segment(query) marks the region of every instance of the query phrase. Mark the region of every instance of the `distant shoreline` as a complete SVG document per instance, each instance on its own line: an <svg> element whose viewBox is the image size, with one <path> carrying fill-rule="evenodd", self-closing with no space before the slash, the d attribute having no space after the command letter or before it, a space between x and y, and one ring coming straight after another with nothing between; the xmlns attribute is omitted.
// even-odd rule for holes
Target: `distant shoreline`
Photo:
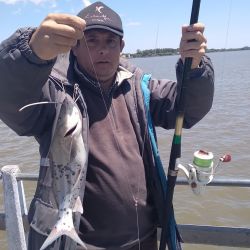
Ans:
<svg viewBox="0 0 250 250"><path fill-rule="evenodd" d="M148 57L163 56L178 55L179 53L179 49L167 48L163 48L161 49L156 49L140 50L138 49L136 53L124 53L122 56L126 58L135 58ZM207 49L205 53L218 52L235 51L250 50L250 46L246 46L241 48L217 49Z"/></svg>

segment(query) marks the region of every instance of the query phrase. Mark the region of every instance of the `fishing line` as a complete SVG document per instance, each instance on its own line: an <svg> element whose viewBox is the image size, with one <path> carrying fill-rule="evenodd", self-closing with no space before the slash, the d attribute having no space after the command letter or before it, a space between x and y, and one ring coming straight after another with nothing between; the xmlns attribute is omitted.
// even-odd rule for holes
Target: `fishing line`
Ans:
<svg viewBox="0 0 250 250"><path fill-rule="evenodd" d="M229 30L230 25L231 21L231 16L232 4L232 0L230 0L229 7L228 19L227 22L226 35L225 48L227 48L228 44Z"/></svg>
<svg viewBox="0 0 250 250"><path fill-rule="evenodd" d="M226 50L228 47L228 41L230 28L231 20L232 4L232 0L229 1L228 17L226 25L226 31L225 36L224 49ZM223 82L224 80L224 76L226 57L225 51L223 54L222 63L221 81Z"/></svg>
<svg viewBox="0 0 250 250"><path fill-rule="evenodd" d="M115 123L113 115L108 112L108 109L107 104L105 100L103 90L101 87L100 81L95 68L88 44L87 43L86 38L87 37L83 36L88 52L92 68L94 72L97 81L98 87L100 91L105 108L106 111L108 116L109 122L111 127L114 140L119 153L121 158L122 158L122 153L119 144L118 140L115 135L114 132L115 127ZM137 192L135 195L132 190L131 183L130 183L128 175L126 175L127 180L129 184L129 189L133 199L135 208L136 216L136 217L137 237L139 250L141 250L140 234L139 217L138 202L140 190L139 186L140 180L141 178L139 173L138 178ZM143 142L142 152L140 152L143 160L144 151L144 147L147 133L147 125L145 128ZM124 166L124 162L122 161L123 168L126 170L126 167ZM111 104L112 106L112 101Z"/></svg>

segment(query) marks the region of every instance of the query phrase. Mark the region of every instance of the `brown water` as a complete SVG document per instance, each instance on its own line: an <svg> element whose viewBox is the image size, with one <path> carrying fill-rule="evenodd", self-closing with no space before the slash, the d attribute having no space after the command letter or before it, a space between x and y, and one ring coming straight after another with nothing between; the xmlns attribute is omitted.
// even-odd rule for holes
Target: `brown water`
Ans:
<svg viewBox="0 0 250 250"><path fill-rule="evenodd" d="M229 52L208 54L213 60L216 73L216 84L214 104L212 109L208 115L198 124L191 129L183 131L182 150L182 163L186 164L191 162L193 157L193 152L199 149L204 149L214 152L216 162L220 156L229 152L232 156L232 162L223 165L216 177L239 178L250 178L249 164L250 160L249 148L250 140L250 51L241 51L239 52ZM185 186L177 186L175 194L174 203L176 218L177 222L181 224L199 224L219 226L235 226L250 227L250 188L220 187L208 187L201 196L195 196L189 187ZM37 145L33 138L19 137L0 121L0 157L1 163L0 167L10 164L18 164L23 172L33 173L38 171L39 158ZM158 78L164 78L175 79L174 66L178 57L174 56L168 57L161 57L137 59L132 59L135 63ZM170 143L172 139L173 131L166 131L158 129L158 137L161 155L164 165L168 167L168 162ZM194 249L202 249L206 250L211 249L232 250L237 248L186 245L185 249L189 250ZM30 183L25 183L25 187L28 203L30 202L34 191L34 184ZM6 233L0 232L0 249L6 249ZM0 184L0 211L3 211L2 187Z"/></svg>

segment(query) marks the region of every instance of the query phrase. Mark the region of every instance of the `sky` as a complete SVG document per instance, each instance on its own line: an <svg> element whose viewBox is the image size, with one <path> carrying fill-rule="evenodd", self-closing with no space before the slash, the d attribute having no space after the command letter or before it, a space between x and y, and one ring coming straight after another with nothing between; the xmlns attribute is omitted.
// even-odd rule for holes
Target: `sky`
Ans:
<svg viewBox="0 0 250 250"><path fill-rule="evenodd" d="M139 50L162 48L178 48L181 35L181 25L189 23L192 4L192 0L155 0L151 1L133 0L103 0L103 2L118 13L122 17L124 31L125 47L123 52L128 53L134 53ZM209 49L216 48L238 48L246 46L250 46L250 34L249 30L250 22L250 0L201 0L199 21L205 24L205 35L208 41L207 45ZM30 26L37 27L49 13L67 13L75 15L88 4L96 1L92 0L0 0L0 19L1 23L0 42L8 37L18 28Z"/></svg>

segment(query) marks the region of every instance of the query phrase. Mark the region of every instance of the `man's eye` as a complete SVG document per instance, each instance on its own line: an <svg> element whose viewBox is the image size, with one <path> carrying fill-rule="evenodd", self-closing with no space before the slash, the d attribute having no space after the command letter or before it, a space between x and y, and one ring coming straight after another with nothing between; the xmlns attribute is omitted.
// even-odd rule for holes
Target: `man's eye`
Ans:
<svg viewBox="0 0 250 250"><path fill-rule="evenodd" d="M92 38L91 39L87 39L86 41L89 47L90 46L95 46L97 42L96 39Z"/></svg>
<svg viewBox="0 0 250 250"><path fill-rule="evenodd" d="M113 39L109 39L108 42L108 46L111 48L113 48L117 46L118 42L117 40Z"/></svg>

